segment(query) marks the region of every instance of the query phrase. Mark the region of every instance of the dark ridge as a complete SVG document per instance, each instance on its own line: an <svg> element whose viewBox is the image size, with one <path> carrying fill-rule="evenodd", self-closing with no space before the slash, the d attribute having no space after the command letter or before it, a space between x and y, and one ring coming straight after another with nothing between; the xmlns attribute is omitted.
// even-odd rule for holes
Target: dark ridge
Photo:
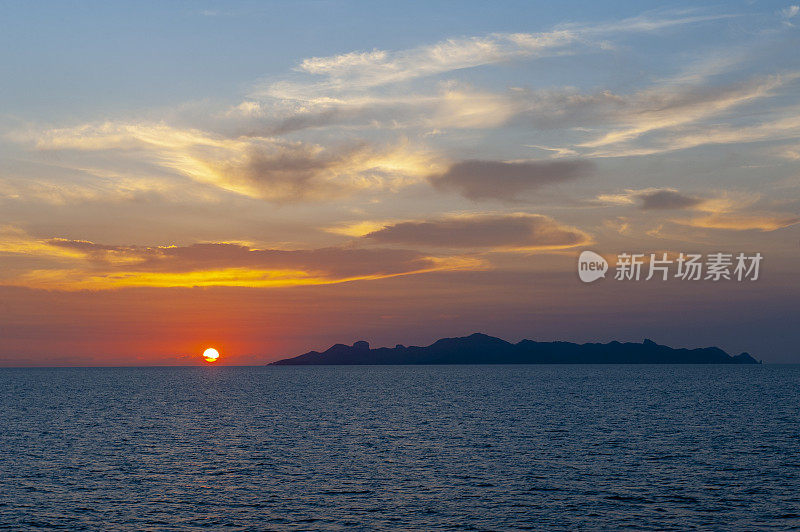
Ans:
<svg viewBox="0 0 800 532"><path fill-rule="evenodd" d="M312 351L298 356L277 361L270 365L401 365L424 364L761 364L746 352L733 357L717 347L690 349L674 349L646 339L641 343L622 343L615 341L606 344L596 343L577 344L569 342L541 342L523 340L515 344L480 333L476 333L466 337L441 339L426 347L406 346L399 344L392 348L371 349L366 341L355 342L352 346L337 344L322 352Z"/></svg>

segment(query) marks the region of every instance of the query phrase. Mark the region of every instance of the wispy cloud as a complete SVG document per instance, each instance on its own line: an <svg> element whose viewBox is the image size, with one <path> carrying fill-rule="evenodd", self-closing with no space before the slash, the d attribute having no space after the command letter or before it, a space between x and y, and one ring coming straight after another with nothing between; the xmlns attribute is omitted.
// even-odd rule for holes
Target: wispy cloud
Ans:
<svg viewBox="0 0 800 532"><path fill-rule="evenodd" d="M606 133L596 139L579 144L583 148L602 148L610 146L629 145L633 141L646 134L664 130L671 130L715 116L734 108L774 94L774 90L800 77L798 73L771 76L761 79L756 79L737 87L722 89L691 90L657 89L643 92L637 95L638 102L629 112L620 117L623 122L629 122L629 126ZM603 152L594 152L590 155L601 155Z"/></svg>
<svg viewBox="0 0 800 532"><path fill-rule="evenodd" d="M266 134L284 134L309 128L348 126L367 128L378 125L386 130L403 127L408 130L493 129L509 125L529 127L533 130L579 128L585 132L569 144L537 146L554 153L599 157L635 156L678 150L690 145L688 140L674 140L695 128L701 131L734 120L738 110L778 96L800 77L798 72L786 72L737 81L709 84L711 78L729 70L743 59L742 50L734 50L725 54L718 52L687 65L684 70L667 79L656 79L653 85L627 94L606 89L586 93L571 87L539 89L514 87L504 92L494 92L451 81L437 84L435 91L409 95L374 90L382 85L377 82L357 91L349 92L344 88L355 86L349 81L336 84L318 82L292 86L277 84L271 86L274 92L260 95L261 101L244 102L235 110L247 124L242 131ZM331 59L329 68L307 66L308 70L334 77L336 72L362 72L375 62L390 61L391 54L378 53L365 56ZM400 69L406 75L414 78L413 72ZM586 40L575 38L577 44Z"/></svg>
<svg viewBox="0 0 800 532"><path fill-rule="evenodd" d="M519 33L498 33L480 37L451 38L434 44L400 51L373 50L366 52L351 52L334 56L309 58L302 61L295 69L299 72L322 77L322 81L300 82L269 82L253 91L253 97L312 100L320 95L332 92L361 90L448 72L502 62L517 58L536 57L569 52L568 46L578 41L578 31L556 30L537 34Z"/></svg>
<svg viewBox="0 0 800 532"><path fill-rule="evenodd" d="M800 12L800 6L796 5L790 5L783 9L782 9L780 13L786 25L792 27L795 25L792 21Z"/></svg>
<svg viewBox="0 0 800 532"><path fill-rule="evenodd" d="M664 136L639 145L621 145L592 152L586 155L594 157L613 157L642 156L712 145L736 144L793 139L800 135L800 110L796 107L785 108L780 114L785 118L780 118L754 125L743 126L725 125L692 126L665 132Z"/></svg>
<svg viewBox="0 0 800 532"><path fill-rule="evenodd" d="M252 92L254 97L313 100L320 94L342 91L356 91L464 69L505 62L515 59L534 58L573 53L572 46L582 46L599 50L607 48L608 44L602 39L608 36L628 33L660 31L667 28L729 18L730 14L698 15L664 12L635 17L610 23L591 24L565 24L548 31L533 33L494 33L483 36L451 38L432 44L398 51L378 50L352 52L336 55L303 59L295 69L298 72L320 77L321 81L291 82L287 81L263 83Z"/></svg>

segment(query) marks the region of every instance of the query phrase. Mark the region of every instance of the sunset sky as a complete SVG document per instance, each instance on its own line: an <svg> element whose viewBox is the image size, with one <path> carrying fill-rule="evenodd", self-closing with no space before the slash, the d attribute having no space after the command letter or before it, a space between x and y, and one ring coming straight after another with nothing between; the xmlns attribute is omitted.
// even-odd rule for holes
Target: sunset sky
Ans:
<svg viewBox="0 0 800 532"><path fill-rule="evenodd" d="M0 365L201 365L203 348L217 347L221 364L258 364L330 345L368 339L373 346L429 343L441 337L483 332L510 340L639 341L645 338L676 347L719 346L733 354L746 351L769 362L800 362L800 260L800 7L784 2L671 3L649 2L502 2L381 3L363 2L0 2ZM755 282L613 281L613 277L585 285L576 274L577 256L588 248L612 259L619 253L762 253L761 277Z"/></svg>

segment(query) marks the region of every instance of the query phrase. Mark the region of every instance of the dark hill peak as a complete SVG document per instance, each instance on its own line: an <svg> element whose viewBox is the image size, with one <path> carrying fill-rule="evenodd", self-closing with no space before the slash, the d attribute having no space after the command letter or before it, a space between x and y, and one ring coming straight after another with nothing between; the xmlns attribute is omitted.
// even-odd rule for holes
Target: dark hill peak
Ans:
<svg viewBox="0 0 800 532"><path fill-rule="evenodd" d="M453 364L695 364L759 364L747 352L733 357L717 347L690 349L674 349L647 339L640 343L624 343L618 342L577 344L569 342L540 342L525 340L512 344L504 340L481 333L475 333L466 337L443 338L426 347L406 346L398 344L393 348L382 348L372 349L367 341L357 341L351 346L337 343L323 352L311 351L302 355L274 362L273 365L308 365Z"/></svg>

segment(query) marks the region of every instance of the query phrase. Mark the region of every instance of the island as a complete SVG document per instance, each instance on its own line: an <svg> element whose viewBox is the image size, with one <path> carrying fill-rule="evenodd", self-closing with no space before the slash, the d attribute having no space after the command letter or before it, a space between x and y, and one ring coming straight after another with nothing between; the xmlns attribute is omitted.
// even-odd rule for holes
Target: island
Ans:
<svg viewBox="0 0 800 532"><path fill-rule="evenodd" d="M716 347L689 349L681 348L675 349L646 339L641 343L619 342L578 344L569 342L540 342L529 340L513 343L481 333L476 333L469 336L441 339L426 347L397 345L393 348L386 347L371 349L367 341L357 341L353 345L337 344L323 352L311 351L301 355L274 362L270 365L414 365L455 364L761 364L746 352L733 356Z"/></svg>

